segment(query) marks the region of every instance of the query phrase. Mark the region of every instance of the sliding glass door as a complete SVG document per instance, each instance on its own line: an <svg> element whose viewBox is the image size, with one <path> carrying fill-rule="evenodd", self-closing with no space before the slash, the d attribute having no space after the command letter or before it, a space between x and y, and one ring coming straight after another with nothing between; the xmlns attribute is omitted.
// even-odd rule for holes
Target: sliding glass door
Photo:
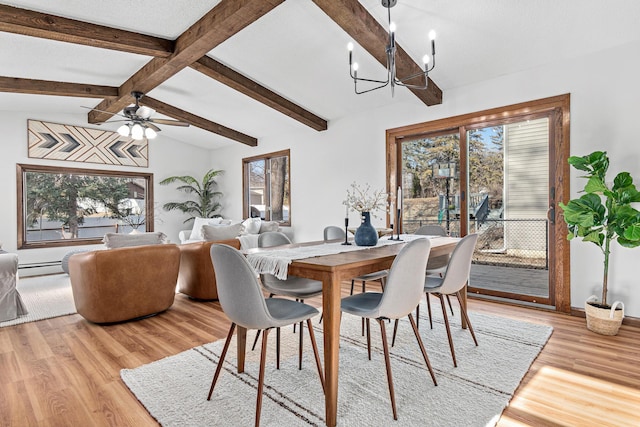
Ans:
<svg viewBox="0 0 640 427"><path fill-rule="evenodd" d="M569 279L569 246L566 240L566 227L556 206L568 195L568 96L560 96L387 131L388 188L403 187L403 218L400 226L403 232L412 232L427 224L439 224L450 236L461 236L477 232L479 237L474 256L468 292L486 297L514 300L554 307L560 311L570 311Z"/></svg>

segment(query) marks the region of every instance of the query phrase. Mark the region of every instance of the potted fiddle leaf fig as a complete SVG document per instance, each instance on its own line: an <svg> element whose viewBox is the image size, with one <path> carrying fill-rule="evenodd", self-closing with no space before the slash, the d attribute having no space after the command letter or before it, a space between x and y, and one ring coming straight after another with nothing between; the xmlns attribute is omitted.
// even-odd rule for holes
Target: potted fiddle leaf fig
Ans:
<svg viewBox="0 0 640 427"><path fill-rule="evenodd" d="M593 243L602 251L604 258L604 270L600 301L590 297L584 305L587 319L587 328L595 332L606 335L616 335L624 315L623 305L619 302L609 304L607 300L610 247L611 243L616 240L623 247L632 248L640 246L640 212L631 205L640 201L640 193L636 188L629 172L621 172L616 175L612 185L607 183L606 174L609 167L609 159L606 152L597 151L585 156L573 156L568 159L569 164L578 170L586 172L587 183L580 198L571 200L566 204L560 203L569 231L568 240L580 237L583 241Z"/></svg>

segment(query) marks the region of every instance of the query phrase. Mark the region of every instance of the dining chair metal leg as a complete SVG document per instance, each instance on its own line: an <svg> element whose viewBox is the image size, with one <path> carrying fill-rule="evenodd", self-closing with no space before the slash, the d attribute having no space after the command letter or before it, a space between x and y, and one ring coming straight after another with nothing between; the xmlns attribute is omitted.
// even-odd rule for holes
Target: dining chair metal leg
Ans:
<svg viewBox="0 0 640 427"><path fill-rule="evenodd" d="M299 324L299 370L303 369L302 368L302 362L303 342L303 324L302 320Z"/></svg>
<svg viewBox="0 0 640 427"><path fill-rule="evenodd" d="M224 360L232 338L236 325L235 323L232 323L221 354L212 382L210 388L207 398L207 400L211 400L211 396L220 373L223 365Z"/></svg>
<svg viewBox="0 0 640 427"><path fill-rule="evenodd" d="M279 371L280 367L280 328L276 328L276 367Z"/></svg>
<svg viewBox="0 0 640 427"><path fill-rule="evenodd" d="M354 286L355 280L353 279L352 278L351 283L350 295L353 295L354 290Z"/></svg>
<svg viewBox="0 0 640 427"><path fill-rule="evenodd" d="M394 420L397 420L397 414L394 389L390 362L388 345L385 327L384 324L386 319L379 318L375 320L377 320L380 326L384 353L386 370L390 396L393 415Z"/></svg>
<svg viewBox="0 0 640 427"><path fill-rule="evenodd" d="M261 333L261 330L258 330L256 333L252 347L252 351L254 351L259 338Z"/></svg>
<svg viewBox="0 0 640 427"><path fill-rule="evenodd" d="M255 427L259 427L260 423L261 408L262 402L262 397L264 381L264 377L266 360L267 340L269 329L265 329L262 335L262 343L259 374L258 383L257 398L256 403L256 410Z"/></svg>
<svg viewBox="0 0 640 427"><path fill-rule="evenodd" d="M433 329L432 315L431 308L429 293L426 293L426 299L428 311L429 320L430 324L430 329Z"/></svg>
<svg viewBox="0 0 640 427"><path fill-rule="evenodd" d="M394 347L395 343L395 342L397 331L399 320L400 319L395 319L393 332L392 341L391 347Z"/></svg>
<svg viewBox="0 0 640 427"><path fill-rule="evenodd" d="M367 341L368 359L371 360L371 343L370 324L370 320L368 317L366 320Z"/></svg>
<svg viewBox="0 0 640 427"><path fill-rule="evenodd" d="M437 383L434 372L431 365L428 357L422 340L420 336L418 328L416 322L415 322L411 313L410 312L408 316L420 348L424 359L429 371L435 386L437 386Z"/></svg>
<svg viewBox="0 0 640 427"><path fill-rule="evenodd" d="M442 294L438 294L440 301L443 313L444 320L446 328L449 344L452 356L454 367L457 367L457 363L455 355L454 345L453 342L446 308L443 295Z"/></svg>
<svg viewBox="0 0 640 427"><path fill-rule="evenodd" d="M478 346L478 342L475 335L473 328L469 319L468 314L464 306L462 303L460 291L459 290L456 294L459 304L461 308L461 312L468 326L470 332L474 341L475 345Z"/></svg>
<svg viewBox="0 0 640 427"><path fill-rule="evenodd" d="M418 306L416 308L416 323L419 328L420 307L419 303Z"/></svg>
<svg viewBox="0 0 640 427"><path fill-rule="evenodd" d="M323 390L323 394L325 391L325 384L323 370L318 350L314 332L312 326L311 320L307 318L307 326L309 330L309 334L313 350L317 368Z"/></svg>
<svg viewBox="0 0 640 427"><path fill-rule="evenodd" d="M452 307L452 303L451 302L450 297L447 293L446 297L451 313L452 316L454 316L454 311Z"/></svg>

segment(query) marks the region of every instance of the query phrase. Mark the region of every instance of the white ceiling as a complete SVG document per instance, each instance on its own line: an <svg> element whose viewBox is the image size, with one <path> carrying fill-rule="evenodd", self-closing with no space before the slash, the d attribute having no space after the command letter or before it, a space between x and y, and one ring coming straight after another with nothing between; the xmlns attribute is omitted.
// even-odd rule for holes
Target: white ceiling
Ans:
<svg viewBox="0 0 640 427"><path fill-rule="evenodd" d="M437 31L437 66L430 76L443 91L445 103L447 90L519 71L543 66L569 58L592 54L594 67L607 67L597 61L599 51L640 39L640 0L619 0L612 2L601 0L399 0L392 10L392 20L397 23L397 41L418 63L428 47L427 33L432 28ZM328 121L356 112L398 102L411 103L417 108L428 108L406 89L399 88L393 99L388 89L357 96L349 79L346 45L350 37L309 0L288 0L250 26L211 51L209 55ZM150 57L0 32L0 76L28 78L113 86L119 86L147 62ZM218 0L49 0L13 0L0 3L170 39L174 39L217 4ZM148 94L152 97L259 139L275 133L310 128L187 67ZM49 111L85 114L84 106L96 106L100 100L0 93L0 110L32 112L40 118ZM162 134L194 145L213 149L238 143L200 129L162 126ZM357 46L355 51L362 77L384 77L384 68ZM386 28L386 11L377 0L359 0Z"/></svg>

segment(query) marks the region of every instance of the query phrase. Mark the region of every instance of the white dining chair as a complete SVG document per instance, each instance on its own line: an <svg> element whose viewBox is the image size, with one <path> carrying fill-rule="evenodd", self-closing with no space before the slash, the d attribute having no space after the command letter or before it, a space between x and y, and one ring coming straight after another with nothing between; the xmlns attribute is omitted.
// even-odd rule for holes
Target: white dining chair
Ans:
<svg viewBox="0 0 640 427"><path fill-rule="evenodd" d="M398 418L397 413L388 344L385 326L386 321L392 319L399 319L405 316L409 318L413 331L434 384L438 385L436 379L416 324L412 315L412 311L420 301L424 286L424 274L431 246L428 239L419 239L408 243L400 251L396 257L389 271L387 282L382 293L374 292L367 292L349 296L342 299L341 304L342 312L365 318L368 324L370 319L375 319L379 324L381 333L389 391L394 421ZM371 358L370 334L367 334L367 343L369 358Z"/></svg>
<svg viewBox="0 0 640 427"><path fill-rule="evenodd" d="M242 253L231 246L220 244L213 244L210 252L217 282L219 302L224 312L232 322L206 400L210 400L221 371L236 325L249 329L262 330L262 344L258 380L255 425L259 427L261 410L268 334L271 329L306 321L318 372L323 390L324 390L324 377L316 342L310 319L320 313L317 309L304 303L282 298L265 298L252 268Z"/></svg>

